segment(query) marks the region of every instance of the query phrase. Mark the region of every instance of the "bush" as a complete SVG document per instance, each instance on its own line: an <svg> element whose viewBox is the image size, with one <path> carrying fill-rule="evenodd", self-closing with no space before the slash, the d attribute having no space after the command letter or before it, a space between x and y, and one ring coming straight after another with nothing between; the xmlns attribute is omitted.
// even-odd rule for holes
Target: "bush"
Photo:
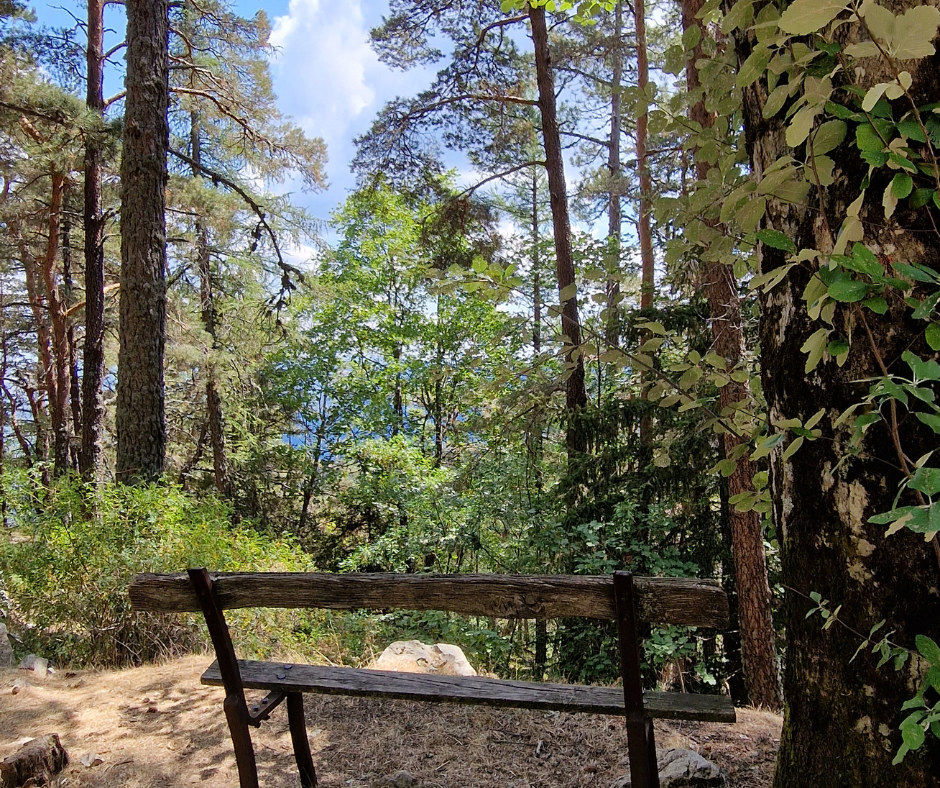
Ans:
<svg viewBox="0 0 940 788"><path fill-rule="evenodd" d="M197 499L174 486L151 485L137 488L108 483L96 493L74 479L63 479L47 490L29 473L8 476L6 483L9 528L0 542L0 579L9 627L20 636L25 647L64 665L120 666L204 648L207 640L200 616L138 614L131 610L126 587L137 572L178 572L189 566L207 566L218 571L301 570L310 568L299 549L289 540L272 538L244 523L233 527L228 506L214 498ZM256 611L239 611L230 617L239 647L255 653L268 653L282 640L289 641L293 626L288 614L265 612L263 623Z"/></svg>

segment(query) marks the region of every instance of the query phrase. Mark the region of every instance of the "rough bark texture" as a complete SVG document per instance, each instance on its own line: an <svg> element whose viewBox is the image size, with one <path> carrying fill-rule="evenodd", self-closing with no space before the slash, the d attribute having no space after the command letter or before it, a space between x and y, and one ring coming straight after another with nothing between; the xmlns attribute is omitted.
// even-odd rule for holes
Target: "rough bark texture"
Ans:
<svg viewBox="0 0 940 788"><path fill-rule="evenodd" d="M164 470L166 437L163 369L166 301L165 192L167 180L166 156L168 141L168 0L127 0L127 40L126 105L122 164L120 338L116 415L118 480L128 483L158 479Z"/></svg>
<svg viewBox="0 0 940 788"><path fill-rule="evenodd" d="M623 31L622 2L617 2L614 9L614 30L611 39L611 68L610 125L608 144L608 171L611 184L608 197L608 234L609 253L608 271L619 274L621 249L622 215L621 194L622 188L621 145L621 96L623 73L623 62L622 37ZM620 282L618 276L612 276L607 283L606 289L608 314L606 324L606 344L612 348L620 345L620 322L619 318Z"/></svg>
<svg viewBox="0 0 940 788"><path fill-rule="evenodd" d="M83 210L84 242L85 331L82 366L82 401L81 446L79 458L80 471L84 480L88 483L96 478L100 462L102 428L104 412L101 393L104 370L104 251L103 247L104 223L102 209L102 160L101 141L94 135L87 135L84 159L84 206ZM103 16L104 0L88 0L86 107L100 116L103 111Z"/></svg>
<svg viewBox="0 0 940 788"><path fill-rule="evenodd" d="M760 516L754 511L740 512L731 506L729 513L732 553L738 601L742 656L749 704L778 710L782 705L766 558ZM714 261L705 264L705 288L709 309L716 353L725 359L730 371L741 360L745 349L744 331L737 285L732 269L723 263ZM728 479L729 496L753 490L753 466L746 455L737 462L735 471ZM750 399L749 383L732 381L718 391L721 411L735 403ZM686 66L687 86L690 95L699 97L701 86L696 63L705 57L699 42ZM700 25L697 15L703 5L702 0L682 0L683 30ZM706 110L704 99L700 97L690 108L690 118L704 129L712 127L715 116ZM724 456L729 458L740 443L738 436L728 432L723 437ZM707 179L711 165L699 159L696 163L696 176L701 182Z"/></svg>
<svg viewBox="0 0 940 788"><path fill-rule="evenodd" d="M69 762L68 754L61 744L58 735L52 734L26 742L15 754L0 761L0 788L23 788L27 786L44 785L50 783L58 773L62 771Z"/></svg>
<svg viewBox="0 0 940 788"><path fill-rule="evenodd" d="M806 266L793 268L781 284L762 297L760 326L763 386L772 420L794 416L805 420L825 407L822 439L807 443L786 463L778 450L771 463L774 516L781 544L786 600L787 661L784 673L785 721L775 780L776 788L935 787L940 769L940 744L929 735L925 745L896 768L890 763L901 742L897 727L906 714L900 706L913 695L918 674L914 665L896 673L889 664L877 669L877 659L868 652L851 661L861 639L838 625L823 632L819 617L806 618L814 591L841 608L840 619L862 633L883 619L895 642L912 647L917 633L940 641L940 574L932 546L906 530L886 538L885 527L868 523L873 514L889 510L903 477L891 437L881 423L870 428L862 456L849 458L849 427L831 428L832 420L868 390L864 379L881 375L874 347L890 371L905 372L900 356L907 347L927 357L920 326L908 319L909 309L894 298L885 316L842 305L833 317L837 326L853 326L851 351L843 368L826 359L807 375L801 346L820 324L810 319L802 295L814 271ZM850 137L830 155L836 161L833 186L813 190L803 205L770 203L764 224L787 234L799 247L831 251L834 242L828 228L838 229L869 167L861 161ZM876 172L860 215L868 247L892 259L940 265L940 239L924 212L900 211L887 223L879 199L891 175ZM762 79L744 91L746 143L754 174L758 178L779 155L794 153L785 146L783 113L771 120L761 118L768 87ZM940 59L936 56L911 65L914 95L919 105L940 99ZM901 440L908 455L915 458L936 447L936 436L913 419L901 424ZM766 272L784 264L783 253L764 247L760 267ZM743 34L734 41L740 62L748 56L752 41ZM884 78L875 61L866 64L866 85ZM892 3L896 14L916 3ZM867 341L863 317L874 341Z"/></svg>
<svg viewBox="0 0 940 788"><path fill-rule="evenodd" d="M533 39L543 138L550 195L559 293L570 291L576 285L563 157L557 115L554 81L544 9L530 7L528 11ZM562 332L566 339L565 361L570 373L566 383L566 409L568 420L566 439L569 457L586 451L585 437L577 422L577 414L587 403L583 358L580 354L581 330L576 292L562 300Z"/></svg>
<svg viewBox="0 0 940 788"><path fill-rule="evenodd" d="M649 73L644 0L634 0L634 10L636 33L637 63L637 86L642 96L640 100L641 104L636 123L636 151L639 186L637 230L641 256L642 268L640 305L643 310L653 306L654 284L654 257L651 230L651 198L652 186L647 154L648 118L646 91L648 87Z"/></svg>
<svg viewBox="0 0 940 788"><path fill-rule="evenodd" d="M207 350L205 362L207 415L213 458L214 477L217 490L223 497L230 498L232 493L226 448L225 427L221 396L217 386L215 368L209 353L217 349L216 313L211 265L211 254L208 229L203 219L197 217L195 224L197 264L200 284L201 316L204 328L211 340L211 347ZM197 113L191 112L191 150L193 175L198 178L202 173L202 166L200 131L200 121Z"/></svg>

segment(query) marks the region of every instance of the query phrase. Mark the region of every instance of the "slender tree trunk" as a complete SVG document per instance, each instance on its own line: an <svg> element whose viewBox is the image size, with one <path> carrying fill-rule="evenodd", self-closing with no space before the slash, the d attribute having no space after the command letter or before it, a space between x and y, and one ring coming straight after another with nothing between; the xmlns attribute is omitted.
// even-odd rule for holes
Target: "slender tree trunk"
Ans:
<svg viewBox="0 0 940 788"><path fill-rule="evenodd" d="M648 87L649 77L648 54L645 20L645 0L634 0L634 9L636 29L637 63L637 83L640 94L640 104L636 125L636 147L639 189L638 214L638 236L640 247L642 267L641 290L641 309L652 308L654 292L654 258L651 229L651 206L652 186L647 151L648 123Z"/></svg>
<svg viewBox="0 0 940 788"><path fill-rule="evenodd" d="M608 216L608 272L613 275L608 279L606 290L607 299L606 344L610 347L617 347L620 343L620 322L619 318L620 284L619 276L620 270L622 221L621 186L622 178L621 155L621 117L623 65L622 37L623 33L622 12L622 2L618 0L614 9L614 30L611 39L611 65L612 69L610 107L610 128L608 146L608 171L610 180Z"/></svg>
<svg viewBox="0 0 940 788"><path fill-rule="evenodd" d="M855 325L847 361L841 368L834 359L823 359L811 374L804 374L803 344L821 325L810 317L803 293L817 271L810 264L793 267L776 288L761 295L760 337L763 392L773 419L808 419L823 408L822 434L784 461L782 447L771 454L770 472L774 520L781 547L787 641L784 676L785 718L774 783L777 788L925 788L936 785L940 768L940 743L929 733L923 747L895 767L890 763L901 742L898 725L907 715L901 705L912 696L918 669L879 667L869 649L855 656L861 638L837 624L824 631L818 616L807 618L813 592L841 607L840 620L862 633L883 619L892 641L912 648L917 634L940 642L940 600L935 545L906 529L887 537L885 526L869 523L872 515L892 509L908 457L916 458L936 449L936 435L915 422L900 425L898 453L889 420L870 425L861 454L852 449L853 424L834 425L835 416L861 400L870 387L866 380L883 376L879 361L903 374L902 353L909 349L924 358L934 355L923 340L923 322L910 320L910 310L900 298L890 298L884 316L851 304L837 304L832 325ZM782 232L800 248L832 252L835 232L869 176L869 166L858 155L853 134L829 154L835 163L831 186L815 187L802 204L769 200L763 226ZM877 171L859 212L867 247L890 251L892 259L933 264L940 258L940 242L933 209L911 210L904 205L887 221L879 198L890 178ZM758 181L781 154L805 155L786 146L784 112L768 120L762 116L769 89L763 77L742 91L745 140L752 173ZM940 100L940 56L907 63L912 79L911 93L922 104ZM785 253L762 245L759 249L761 270L767 273L785 264ZM754 32L735 33L735 50L740 63L750 56ZM860 75L863 90L879 79L877 68ZM909 0L891 6L897 14L920 4ZM899 503L917 503L909 491Z"/></svg>
<svg viewBox="0 0 940 788"><path fill-rule="evenodd" d="M82 359L82 413L79 464L83 479L87 482L95 481L99 475L101 460L101 444L104 410L101 393L104 370L104 224L102 208L102 156L101 142L97 135L89 133L86 137L84 160L84 243L85 331ZM103 112L103 18L104 0L87 0L87 68L86 107L100 117Z"/></svg>
<svg viewBox="0 0 940 788"><path fill-rule="evenodd" d="M70 466L69 396L70 388L70 350L68 339L66 308L59 290L56 273L56 263L59 258L61 217L65 184L64 175L55 172L52 177L52 185L49 212L46 248L41 267L41 273L45 290L47 307L52 330L52 357L54 384L48 391L54 445L54 476L60 476L66 473Z"/></svg>
<svg viewBox="0 0 940 788"><path fill-rule="evenodd" d="M73 470L79 470L79 447L74 439L80 435L82 419L80 380L77 353L77 344L73 320L67 319L69 398L72 421L72 427L70 443L70 465ZM74 304L74 285L71 268L72 260L71 231L71 222L66 213L63 217L62 242L62 273L64 305L68 311Z"/></svg>
<svg viewBox="0 0 940 788"><path fill-rule="evenodd" d="M5 470L6 466L5 442L7 423L5 404L0 403L0 526L7 528L7 503ZM4 291L0 287L0 391L6 391L6 377L8 366L8 357L5 300Z"/></svg>
<svg viewBox="0 0 940 788"><path fill-rule="evenodd" d="M231 498L231 486L226 447L225 429L221 396L218 390L214 365L210 354L218 348L214 294L208 228L201 218L197 217L195 223L197 263L200 285L201 316L204 328L211 339L211 346L206 353L206 393L208 425L212 449L215 484L220 496ZM191 156L193 160L193 175L199 178L202 174L201 163L200 119L197 112L191 112Z"/></svg>
<svg viewBox="0 0 940 788"><path fill-rule="evenodd" d="M127 0L127 50L125 130L121 169L122 197L121 215L122 261L120 301L120 342L116 412L117 442L117 478L127 484L159 479L164 470L166 438L163 360L165 341L166 277L165 191L167 182L168 109L168 0Z"/></svg>
<svg viewBox="0 0 940 788"><path fill-rule="evenodd" d="M782 704L765 551L760 516L754 511L740 512L732 507L730 511L730 527L740 625L740 634L745 680L750 704L778 710ZM744 329L736 280L730 267L717 260L707 260L705 266L705 286L716 353L725 359L730 371L743 357L745 350ZM735 471L728 479L730 497L753 489L753 467L746 455L737 462ZM719 403L722 410L750 398L749 383L732 381L719 390ZM687 84L690 95L700 95L701 84L696 63L705 57L699 42L686 66ZM705 129L712 127L716 118L706 110L704 98L700 97L690 108L690 119ZM682 0L683 29L701 25L697 16L703 0ZM729 432L723 436L724 457L729 458L741 442L737 436ZM696 157L696 177L704 182L711 168L709 164Z"/></svg>
<svg viewBox="0 0 940 788"><path fill-rule="evenodd" d="M552 214L559 296L562 304L562 333L565 338L565 360L568 376L566 383L566 409L567 419L566 442L569 459L586 451L587 443L583 429L578 425L578 415L587 403L584 365L580 347L582 340L577 298L576 283L562 148L557 117L554 81L544 7L534 8L530 6L528 12L533 38L540 109Z"/></svg>

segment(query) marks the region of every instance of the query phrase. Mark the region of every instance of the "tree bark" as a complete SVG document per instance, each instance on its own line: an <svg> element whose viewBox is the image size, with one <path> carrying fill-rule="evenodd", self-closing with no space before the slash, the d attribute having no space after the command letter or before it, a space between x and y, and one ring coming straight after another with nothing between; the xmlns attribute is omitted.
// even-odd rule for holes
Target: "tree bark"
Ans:
<svg viewBox="0 0 940 788"><path fill-rule="evenodd" d="M221 397L218 390L211 352L217 349L216 315L208 229L202 217L197 217L195 222L197 265L200 287L201 318L205 329L211 340L211 346L206 353L206 391L207 415L213 458L214 479L217 490L223 497L230 498L232 494L226 447L224 418ZM191 156L193 160L192 168L194 177L201 177L201 160L200 120L196 111L190 114L191 124Z"/></svg>
<svg viewBox="0 0 940 788"><path fill-rule="evenodd" d="M67 319L68 368L69 386L69 399L72 422L70 445L70 465L73 470L79 470L79 456L80 446L76 445L74 438L80 436L82 422L81 395L75 326L72 320ZM71 268L72 262L71 221L65 213L62 225L62 267L63 299L67 314L74 304L74 285Z"/></svg>
<svg viewBox="0 0 940 788"><path fill-rule="evenodd" d="M104 370L104 250L103 246L104 224L102 208L102 165L103 157L100 140L95 134L86 135L84 158L84 206L83 210L84 242L85 332L82 359L82 400L81 445L79 459L80 472L86 482L96 481L99 473L104 410L101 393ZM104 0L87 0L87 46L86 50L87 70L86 103L87 109L100 117L103 113L103 43L104 29L103 20Z"/></svg>
<svg viewBox="0 0 940 788"><path fill-rule="evenodd" d="M647 153L648 121L647 94L649 78L648 53L645 20L645 0L634 0L634 10L636 33L637 59L637 84L640 94L641 109L638 113L636 125L636 150L639 186L638 209L638 237L640 248L642 268L640 309L650 309L653 305L654 287L654 258L651 229L651 201L652 186Z"/></svg>
<svg viewBox="0 0 940 788"><path fill-rule="evenodd" d="M731 506L729 516L743 664L749 704L776 710L782 707L779 673L776 657L770 593L761 521L757 511L740 512ZM744 329L736 280L731 268L719 261L707 261L705 269L705 286L716 353L725 359L728 370L734 369L745 353ZM713 127L715 117L705 107L697 65L704 56L700 42L693 50L692 57L686 64L687 87L690 95L699 97L690 108L690 119L705 129ZM753 466L746 455L739 460L728 482L730 497L753 489ZM749 383L732 381L718 391L721 411L738 402L750 399ZM700 25L697 15L703 4L702 0L682 0L682 18L684 31ZM730 431L723 435L724 455L729 459L741 440ZM696 176L700 182L706 181L711 166L696 156Z"/></svg>
<svg viewBox="0 0 940 788"><path fill-rule="evenodd" d="M866 651L853 658L862 638L837 624L824 632L819 617L809 617L811 591L841 608L840 619L861 633L883 619L893 641L911 648L918 633L940 641L940 597L937 593L938 567L932 544L906 529L886 538L884 526L870 524L871 515L890 510L904 475L887 421L870 426L861 455L851 451L851 425L832 426L835 416L862 399L870 386L864 380L883 376L879 359L890 370L905 371L899 356L908 348L922 356L932 355L923 340L923 323L911 320L909 307L893 297L884 316L840 303L833 317L834 325L856 324L846 364L824 359L811 374L803 373L806 357L800 349L821 324L810 318L803 292L816 272L812 264L793 267L779 285L761 296L760 337L763 387L771 419L808 418L824 407L821 439L807 443L786 462L779 449L770 457L773 515L781 546L788 655L784 672L785 719L774 784L776 788L935 787L940 769L940 744L929 734L923 747L895 767L890 763L900 744L899 723L906 715L901 704L913 695L916 669L877 668L877 657ZM838 229L869 171L850 136L829 154L835 162L832 186L814 188L802 204L769 201L763 226L783 232L801 249L816 249L829 255L835 242L830 228ZM890 178L877 169L860 212L867 246L899 260L935 264L940 257L940 237L931 226L937 212L901 209L888 221L878 199ZM743 91L745 140L753 174L758 180L780 155L795 153L786 145L783 112L768 120L761 115L769 92L763 77ZM905 63L914 80L910 91L920 105L940 99L940 56ZM936 448L936 436L913 419L899 431L904 452L915 458ZM785 254L765 246L759 249L762 272L772 271L785 263ZM750 55L753 33L735 35L735 50L740 63ZM878 67L867 68L863 88L877 81ZM895 14L919 4L910 0L892 5Z"/></svg>
<svg viewBox="0 0 940 788"><path fill-rule="evenodd" d="M47 391L53 434L53 472L56 477L66 474L70 466L69 394L70 390L69 364L71 355L68 339L66 308L59 290L56 273L56 265L59 255L61 215L66 178L60 173L53 173L51 180L52 184L50 201L46 247L41 266L41 271L46 297L49 319L52 329L52 359L54 383Z"/></svg>
<svg viewBox="0 0 940 788"><path fill-rule="evenodd" d="M582 340L577 298L576 283L563 157L557 115L554 81L544 7L528 9L534 47L538 90L553 224L558 286L562 310L562 333L565 338L566 388L566 413L567 417L566 442L569 460L575 455L583 454L587 448L586 438L578 423L577 416L587 403L584 365L580 346Z"/></svg>
<svg viewBox="0 0 940 788"><path fill-rule="evenodd" d="M127 38L126 104L122 161L120 336L116 414L117 440L117 478L126 484L157 480L164 471L166 438L163 364L165 340L166 284L165 188L167 183L168 105L168 0L126 0Z"/></svg>
<svg viewBox="0 0 940 788"><path fill-rule="evenodd" d="M622 3L618 0L614 9L614 31L611 37L611 66L610 127L608 145L608 172L611 183L608 194L608 271L610 275L606 288L607 303L606 344L610 347L617 347L620 343L620 283L618 275L620 271L622 220L621 187L622 176L621 157L621 118L623 66L622 35Z"/></svg>

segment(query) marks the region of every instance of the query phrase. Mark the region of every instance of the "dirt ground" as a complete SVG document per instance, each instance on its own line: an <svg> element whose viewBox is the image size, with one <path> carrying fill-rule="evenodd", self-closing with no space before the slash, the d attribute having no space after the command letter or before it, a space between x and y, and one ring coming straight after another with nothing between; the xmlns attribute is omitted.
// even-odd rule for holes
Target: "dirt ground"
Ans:
<svg viewBox="0 0 940 788"><path fill-rule="evenodd" d="M306 695L307 725L320 785L324 788L370 788L377 779L403 769L414 775L423 788L576 788L608 785L628 771L626 737L621 719L605 716L392 701L380 701ZM212 659L203 655L125 671L64 673L41 679L27 671L0 669L0 759L13 753L25 740L57 732L72 761L51 788L172 788L191 785L238 786L232 746L221 708L221 688L201 686L198 677ZM762 788L769 786L782 723L777 715L740 709L736 725L656 722L658 747L691 747L726 771L728 788ZM253 735L262 785L269 788L299 786L287 728L286 711L282 707Z"/></svg>

